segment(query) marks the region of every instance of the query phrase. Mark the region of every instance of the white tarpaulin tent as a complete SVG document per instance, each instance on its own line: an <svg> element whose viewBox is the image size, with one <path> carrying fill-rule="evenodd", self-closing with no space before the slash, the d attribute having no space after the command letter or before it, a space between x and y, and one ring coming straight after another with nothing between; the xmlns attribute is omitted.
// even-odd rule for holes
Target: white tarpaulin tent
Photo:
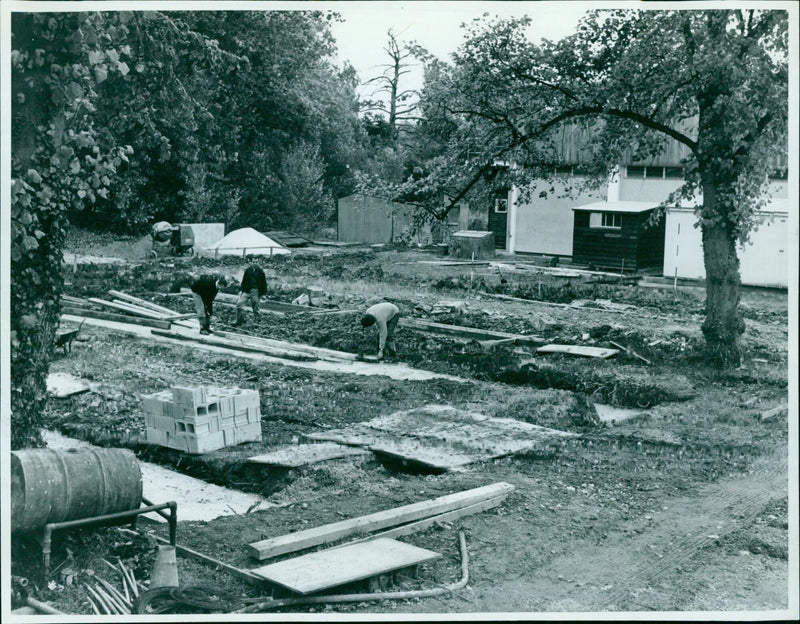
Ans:
<svg viewBox="0 0 800 624"><path fill-rule="evenodd" d="M215 255L256 255L267 256L291 253L287 248L250 227L234 230L206 249L208 253Z"/></svg>

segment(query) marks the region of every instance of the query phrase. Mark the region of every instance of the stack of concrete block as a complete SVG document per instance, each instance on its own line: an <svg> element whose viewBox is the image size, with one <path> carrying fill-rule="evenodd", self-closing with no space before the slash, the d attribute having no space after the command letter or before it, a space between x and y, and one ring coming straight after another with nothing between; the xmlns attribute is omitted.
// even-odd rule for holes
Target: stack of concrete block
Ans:
<svg viewBox="0 0 800 624"><path fill-rule="evenodd" d="M147 442L195 454L203 453L250 441L261 441L260 400L258 391L235 388L223 388L199 386L176 386L170 389L144 397L142 403L145 419Z"/></svg>

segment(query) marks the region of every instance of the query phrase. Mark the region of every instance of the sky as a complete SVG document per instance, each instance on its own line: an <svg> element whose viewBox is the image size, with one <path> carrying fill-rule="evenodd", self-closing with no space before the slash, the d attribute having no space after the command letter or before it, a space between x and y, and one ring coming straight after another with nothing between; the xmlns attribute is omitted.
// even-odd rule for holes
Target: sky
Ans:
<svg viewBox="0 0 800 624"><path fill-rule="evenodd" d="M339 63L350 61L362 82L380 74L384 70L378 66L389 60L384 51L390 27L400 42L414 41L442 60L448 60L451 53L455 51L463 40L464 32L460 25L486 13L506 17L527 15L534 20L528 32L534 42L544 38L558 40L574 32L578 21L588 8L585 2L499 2L481 1L461 2L455 1L433 2L415 1L337 2L324 4L326 8L331 8L342 15L344 22L332 24L332 32L337 42ZM422 88L422 68L411 66L412 73L403 78L402 88L418 89ZM366 96L375 86L360 89L361 96Z"/></svg>

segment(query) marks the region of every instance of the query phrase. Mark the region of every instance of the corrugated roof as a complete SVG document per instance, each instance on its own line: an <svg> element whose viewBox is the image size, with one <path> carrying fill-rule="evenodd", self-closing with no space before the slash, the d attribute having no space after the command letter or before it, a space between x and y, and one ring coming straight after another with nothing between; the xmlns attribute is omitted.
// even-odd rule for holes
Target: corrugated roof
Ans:
<svg viewBox="0 0 800 624"><path fill-rule="evenodd" d="M606 212L629 213L639 213L654 209L660 204L657 202L622 201L614 201L610 202L596 202L571 208L576 211Z"/></svg>

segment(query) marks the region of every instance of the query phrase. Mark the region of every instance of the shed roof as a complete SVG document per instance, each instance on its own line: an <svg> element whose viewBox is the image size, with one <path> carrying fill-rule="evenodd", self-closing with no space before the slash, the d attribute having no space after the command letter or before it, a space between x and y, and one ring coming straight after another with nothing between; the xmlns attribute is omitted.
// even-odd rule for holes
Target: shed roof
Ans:
<svg viewBox="0 0 800 624"><path fill-rule="evenodd" d="M773 198L766 203L758 212L764 214L764 213L789 214L789 198ZM695 210L698 207L694 205L683 205L679 207L668 207L668 212L690 212Z"/></svg>
<svg viewBox="0 0 800 624"><path fill-rule="evenodd" d="M596 202L579 206L573 207L572 210L577 211L606 212L629 213L642 213L656 208L659 204L658 202L624 201L613 201L611 202Z"/></svg>

